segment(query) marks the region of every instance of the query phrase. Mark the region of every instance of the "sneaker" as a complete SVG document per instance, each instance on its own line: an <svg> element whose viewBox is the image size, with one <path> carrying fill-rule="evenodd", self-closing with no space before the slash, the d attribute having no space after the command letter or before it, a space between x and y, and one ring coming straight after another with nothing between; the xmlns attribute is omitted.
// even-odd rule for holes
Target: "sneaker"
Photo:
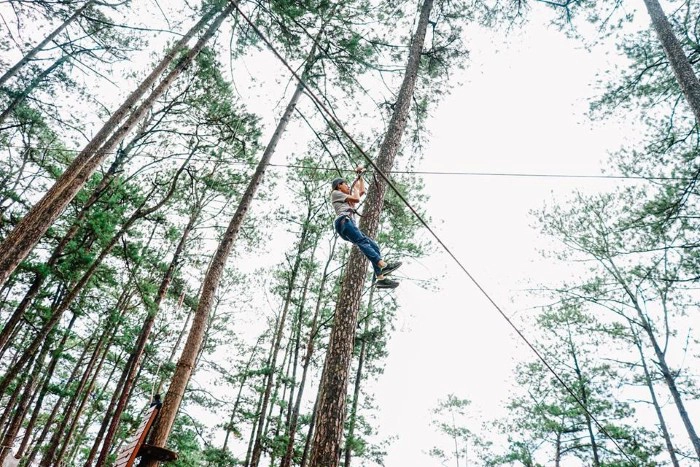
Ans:
<svg viewBox="0 0 700 467"><path fill-rule="evenodd" d="M392 263L388 263L381 271L383 275L387 275L390 274L401 266L403 264L400 262L394 262Z"/></svg>
<svg viewBox="0 0 700 467"><path fill-rule="evenodd" d="M380 289L391 289L395 288L399 285L399 281L394 281L390 279L386 278L379 280L377 280L374 284L375 286Z"/></svg>

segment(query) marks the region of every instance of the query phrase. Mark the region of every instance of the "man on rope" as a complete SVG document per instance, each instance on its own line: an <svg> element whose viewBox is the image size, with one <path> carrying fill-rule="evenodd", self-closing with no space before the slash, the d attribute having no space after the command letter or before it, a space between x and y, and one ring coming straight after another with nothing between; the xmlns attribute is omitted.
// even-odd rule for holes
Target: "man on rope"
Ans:
<svg viewBox="0 0 700 467"><path fill-rule="evenodd" d="M402 262L387 263L382 259L380 249L376 242L361 232L355 223L354 216L357 212L355 207L365 193L365 183L362 175L365 170L361 165L356 170L357 178L350 187L343 178L337 178L332 181L331 201L337 215L334 224L335 230L342 239L355 244L373 265L375 279L374 284L377 288L392 289L398 286L399 282L390 279L385 276L396 270Z"/></svg>

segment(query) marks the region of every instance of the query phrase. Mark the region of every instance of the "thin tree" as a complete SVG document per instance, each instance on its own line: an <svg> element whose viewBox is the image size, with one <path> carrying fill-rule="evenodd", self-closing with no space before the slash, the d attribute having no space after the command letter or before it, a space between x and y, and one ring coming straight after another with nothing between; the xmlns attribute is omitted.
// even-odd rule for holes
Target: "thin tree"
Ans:
<svg viewBox="0 0 700 467"><path fill-rule="evenodd" d="M24 55L24 57L4 73L0 78L0 87L4 86L7 81L17 74L17 72L34 58L36 54L45 48L50 43L74 21L82 15L84 11L96 2L94 0L90 0L86 2L71 15L66 19L37 45Z"/></svg>

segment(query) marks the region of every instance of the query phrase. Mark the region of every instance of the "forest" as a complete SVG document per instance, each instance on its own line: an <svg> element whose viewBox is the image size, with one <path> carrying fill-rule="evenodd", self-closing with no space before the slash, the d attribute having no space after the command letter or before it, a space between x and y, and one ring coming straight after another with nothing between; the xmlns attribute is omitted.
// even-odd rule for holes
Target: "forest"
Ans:
<svg viewBox="0 0 700 467"><path fill-rule="evenodd" d="M700 249L693 202L700 193L700 0L419 0L141 0L0 0L0 466L212 466L278 467L425 466L695 466L700 464L700 389L699 309ZM473 58L498 56L493 37L517 43L520 33L538 28L590 55L608 50L585 104L585 123L602 127L624 122L633 137L609 146L598 178L607 180L603 190L576 190L537 202L528 216L539 245L513 237L502 251L534 249L553 273L520 289L497 292L476 273L488 269L445 237L467 243L472 229L497 238L493 222L477 218L476 205L490 210L490 194L468 195L466 172L475 119L470 101L454 101L470 83L459 78L482 63ZM460 332L446 324L445 298L486 341L514 343L496 357L490 347L438 356L447 373L467 373L474 361L495 369L498 357L512 361L509 371L467 375L489 393L508 387L496 410L462 386L428 376L414 356ZM364 253L335 232L330 180L354 180L356 167L364 167L367 192L356 210L359 229L379 244L387 261L401 259L396 290L380 290ZM437 113L449 103L460 109L452 119L462 139L442 155L449 173L430 172ZM427 314L445 333L409 345L416 353L397 355L395 342L414 315ZM487 97L505 108L520 77L484 77L494 83ZM387 397L412 414L397 432L385 426ZM415 372L406 387L390 386L396 360ZM542 108L557 99L555 89L577 86L543 74L537 78L553 90ZM400 437L416 439L414 460L399 460ZM152 425L144 432L151 454L131 442L152 412ZM456 189L439 207L434 183ZM435 400L417 400L421 387L443 391ZM517 139L518 128L503 127L493 139ZM512 164L486 176L524 175ZM428 270L438 253L450 272ZM499 321L499 338L486 332L487 318ZM444 274L459 276L459 290L445 286ZM173 460L160 459L152 452L172 452Z"/></svg>

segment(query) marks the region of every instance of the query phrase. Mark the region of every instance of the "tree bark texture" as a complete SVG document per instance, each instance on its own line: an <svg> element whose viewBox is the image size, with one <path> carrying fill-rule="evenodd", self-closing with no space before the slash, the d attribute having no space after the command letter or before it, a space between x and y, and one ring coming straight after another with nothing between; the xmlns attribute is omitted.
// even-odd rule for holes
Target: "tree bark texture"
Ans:
<svg viewBox="0 0 700 467"><path fill-rule="evenodd" d="M339 465L340 457L340 448L346 412L346 399L349 369L351 362L357 322L357 316L367 269L367 260L357 248L353 248L351 252L335 311L335 315L319 390L319 405L315 426L310 467L335 467ZM422 49L434 0L425 0L422 6L417 29L412 39L404 78L391 119L376 162L377 168L384 174L390 174L407 121L418 72ZM374 237L377 231L387 183L377 176L377 182L367 196L360 227L369 237Z"/></svg>
<svg viewBox="0 0 700 467"><path fill-rule="evenodd" d="M156 99L163 94L172 83L190 64L235 6L231 3L219 15L197 42L130 116L124 124L118 126L129 114L141 97L145 95L159 77L191 39L214 15L221 7L214 7L192 28L182 37L140 85L114 113L43 197L36 203L22 220L17 224L0 245L0 286L4 284L15 269L28 254L83 186L85 182L107 156L155 103Z"/></svg>
<svg viewBox="0 0 700 467"><path fill-rule="evenodd" d="M682 91L696 119L696 122L700 123L700 82L695 74L679 40L675 35L667 18L658 0L644 0L648 12L651 18L653 27L661 43L665 53Z"/></svg>

